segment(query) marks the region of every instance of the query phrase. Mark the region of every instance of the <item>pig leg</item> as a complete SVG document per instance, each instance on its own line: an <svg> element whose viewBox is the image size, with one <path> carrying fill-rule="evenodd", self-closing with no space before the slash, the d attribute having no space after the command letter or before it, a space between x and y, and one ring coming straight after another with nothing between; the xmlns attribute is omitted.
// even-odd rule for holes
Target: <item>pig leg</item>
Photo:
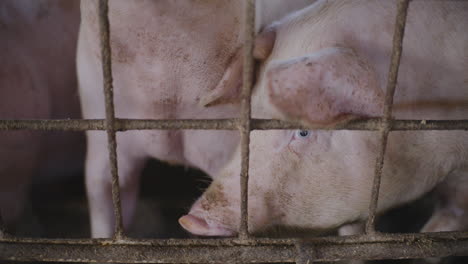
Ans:
<svg viewBox="0 0 468 264"><path fill-rule="evenodd" d="M468 230L468 180L467 176L468 172L461 171L457 171L450 174L446 180L439 185L436 190L436 193L439 199L435 210L433 214L422 230L422 232L460 231Z"/></svg>
<svg viewBox="0 0 468 264"><path fill-rule="evenodd" d="M1 171L1 177L11 177L16 178L21 180L17 182L14 186L10 185L3 185L0 190L0 211L4 225L9 233L15 234L16 227L19 220L23 213L26 203L28 196L27 194L29 189L29 179L32 175L27 165L26 168L18 169L11 171Z"/></svg>
<svg viewBox="0 0 468 264"><path fill-rule="evenodd" d="M9 232L14 234L20 219L23 215L26 203L27 203L31 180L39 165L38 160L41 138L37 132L19 131L13 132L4 132L0 133L0 159L0 177L1 181L0 186L0 210L4 224Z"/></svg>
<svg viewBox="0 0 468 264"><path fill-rule="evenodd" d="M357 222L355 223L348 224L341 226L338 230L338 234L341 236L346 236L362 234L364 233L365 223L363 222Z"/></svg>
<svg viewBox="0 0 468 264"><path fill-rule="evenodd" d="M88 132L88 150L86 164L86 181L87 191L90 213L91 233L93 238L110 237L113 235L115 219L114 215L112 197L112 183L107 145L107 138L105 132ZM135 151L124 142L119 140L117 149L119 180L122 210L124 228L128 229L134 214L137 199L139 190L139 181L140 175L144 162L144 157L135 155Z"/></svg>
<svg viewBox="0 0 468 264"><path fill-rule="evenodd" d="M468 183L467 172L458 171L453 173L442 183L436 188L436 194L438 197L438 203L431 217L422 229L421 232L432 232L455 231L464 231L468 230ZM442 259L438 258L426 258L424 263L440 263Z"/></svg>

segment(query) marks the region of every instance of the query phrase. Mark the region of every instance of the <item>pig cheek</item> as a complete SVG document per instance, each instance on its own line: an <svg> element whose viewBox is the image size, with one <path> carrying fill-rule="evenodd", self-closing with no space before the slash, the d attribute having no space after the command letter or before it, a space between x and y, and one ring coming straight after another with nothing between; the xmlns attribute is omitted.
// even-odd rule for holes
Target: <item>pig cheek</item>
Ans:
<svg viewBox="0 0 468 264"><path fill-rule="evenodd" d="M235 203L232 202L239 199L233 197L230 199L227 198L223 185L214 183L207 191L201 201L201 207L206 215L206 221L209 222L220 223L224 226L236 229L238 225L236 219L236 215L231 209Z"/></svg>
<svg viewBox="0 0 468 264"><path fill-rule="evenodd" d="M282 152L285 148L289 148L290 143L294 140L293 139L294 131L281 131L281 132L280 136L275 139L271 144L273 147L273 153L278 154Z"/></svg>
<svg viewBox="0 0 468 264"><path fill-rule="evenodd" d="M269 199L270 211L279 218L281 223L286 215L285 210L293 203L294 199L298 198L294 188L295 185L300 183L302 179L300 175L301 165L304 159L308 155L299 155L293 151L284 151L280 161L283 165L273 172L274 186L274 193L269 197L274 197L274 199ZM266 202L268 198L266 197Z"/></svg>
<svg viewBox="0 0 468 264"><path fill-rule="evenodd" d="M278 200L278 190L268 190L262 194L262 197L252 197L252 200L256 200L260 204L249 207L249 228L255 232L256 232L268 229L268 228L277 224L280 224L285 215L285 213L279 205ZM258 208L258 205L262 207Z"/></svg>

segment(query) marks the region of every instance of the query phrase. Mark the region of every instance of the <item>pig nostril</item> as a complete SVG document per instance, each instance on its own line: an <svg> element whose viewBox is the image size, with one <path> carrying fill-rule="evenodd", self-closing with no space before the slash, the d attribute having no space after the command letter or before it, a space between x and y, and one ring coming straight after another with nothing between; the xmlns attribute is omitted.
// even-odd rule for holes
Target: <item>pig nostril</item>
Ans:
<svg viewBox="0 0 468 264"><path fill-rule="evenodd" d="M179 218L179 224L185 229L190 232L195 233L199 233L207 230L208 229L208 225L205 220L195 216L188 214Z"/></svg>
<svg viewBox="0 0 468 264"><path fill-rule="evenodd" d="M185 229L191 233L196 235L209 236L229 236L236 235L234 231L223 227L217 224L208 224L205 219L199 217L191 214L180 217L179 220L179 224Z"/></svg>

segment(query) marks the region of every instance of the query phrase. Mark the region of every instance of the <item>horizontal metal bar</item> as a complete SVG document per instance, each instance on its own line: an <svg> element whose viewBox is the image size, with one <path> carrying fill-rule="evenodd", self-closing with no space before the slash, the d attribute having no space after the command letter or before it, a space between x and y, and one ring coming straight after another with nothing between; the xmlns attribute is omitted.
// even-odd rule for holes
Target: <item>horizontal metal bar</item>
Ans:
<svg viewBox="0 0 468 264"><path fill-rule="evenodd" d="M97 120L71 119L66 119L48 120L42 119L40 120L0 120L0 131L15 130L29 130L52 131L75 131L98 130L105 130L105 120L101 119Z"/></svg>
<svg viewBox="0 0 468 264"><path fill-rule="evenodd" d="M351 259L392 259L455 256L468 255L468 232L443 232L441 233L409 234L382 234L341 237L322 237L305 240L293 239L248 239L244 240L234 239L203 239L131 240L117 241L106 239L72 240L48 239L20 239L16 238L0 239L0 261L31 261L72 262L143 263L252 263L277 262L294 262L299 259L307 259L311 262L332 261Z"/></svg>
<svg viewBox="0 0 468 264"><path fill-rule="evenodd" d="M162 130L183 129L192 130L196 129L201 130L238 130L238 119L210 119L188 120L179 119L173 120L154 120L132 119L116 119L116 131L141 130ZM65 120L0 120L0 131L13 130L74 131L101 130L106 130L105 120L101 119L67 119ZM308 126L295 122L290 122L277 120L255 119L251 120L251 130L292 129L342 130L378 130L382 121L380 118L369 118L371 119L356 120L346 123L333 126ZM390 123L391 130L395 131L414 130L468 130L468 120L392 120Z"/></svg>
<svg viewBox="0 0 468 264"><path fill-rule="evenodd" d="M122 119L118 119L117 126L120 131L131 130L140 130L161 129L165 130L172 129L198 129L207 130L211 129L218 130L238 130L238 119L208 119L190 120L186 119L162 120L150 120Z"/></svg>

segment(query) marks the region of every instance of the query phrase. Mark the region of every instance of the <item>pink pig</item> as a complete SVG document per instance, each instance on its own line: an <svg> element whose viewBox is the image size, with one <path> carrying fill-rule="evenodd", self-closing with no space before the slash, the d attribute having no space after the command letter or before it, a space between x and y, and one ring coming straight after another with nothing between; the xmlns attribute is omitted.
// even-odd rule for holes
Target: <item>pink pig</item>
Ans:
<svg viewBox="0 0 468 264"><path fill-rule="evenodd" d="M79 6L76 1L58 0L1 0L0 8L0 119L40 119L77 117L72 114L79 113L75 61L76 44L78 35L79 19ZM61 135L50 136L41 131L0 131L0 212L9 231L14 233L14 227L24 210L33 176L41 176L40 180L53 180L48 164L55 168L67 170L68 162L77 156L66 154L63 145L73 143L77 136ZM62 145L54 146L57 141L57 136ZM56 164L59 158L62 164ZM40 170L45 175L39 175ZM45 144L46 139L50 145ZM74 148L71 152L77 152Z"/></svg>
<svg viewBox="0 0 468 264"><path fill-rule="evenodd" d="M175 1L171 0L147 1L109 0L111 44L113 54L114 94L116 116L120 118L173 119L233 118L238 116L239 106L234 104L224 104L207 108L203 106L232 99L225 96L220 98L217 87L225 86L222 76L231 59L243 42L243 30L245 1L236 0ZM238 143L238 136L236 131L131 131L117 134L119 171L121 190L124 226L128 227L132 219L138 194L139 176L145 161L150 157L179 164L200 168L210 175L217 175L219 171L230 159ZM82 18L78 51L78 69L82 110L85 118L105 118L98 25L97 1L81 1ZM102 132L87 132L86 181L93 237L108 237L112 235L114 219L111 196L111 180L108 159L106 134ZM258 0L257 5L257 29L292 11L306 6L316 0Z"/></svg>
<svg viewBox="0 0 468 264"><path fill-rule="evenodd" d="M396 14L396 1L351 0L335 1L320 0L313 5L291 15L267 28L257 39L255 50L262 50L265 56L252 97L252 112L254 118L274 118L300 121L306 124L330 125L354 118L382 116ZM278 130L274 131L255 131L251 133L248 223L250 232L257 233L276 227L315 231L328 230L367 218L379 138L378 133L370 131L297 131ZM468 33L468 2L434 1L412 1L409 9L393 117L397 119L466 119L468 115ZM436 187L442 197L440 205L422 231L427 232L466 229L468 221L468 133L461 131L396 131L390 133L378 206L379 212L414 200ZM231 236L237 233L240 219L239 150L232 160L214 179L213 183L193 206L189 214L179 220L182 226L194 235ZM236 91L241 79L239 62L234 61L229 69L228 81L233 85L224 91Z"/></svg>

